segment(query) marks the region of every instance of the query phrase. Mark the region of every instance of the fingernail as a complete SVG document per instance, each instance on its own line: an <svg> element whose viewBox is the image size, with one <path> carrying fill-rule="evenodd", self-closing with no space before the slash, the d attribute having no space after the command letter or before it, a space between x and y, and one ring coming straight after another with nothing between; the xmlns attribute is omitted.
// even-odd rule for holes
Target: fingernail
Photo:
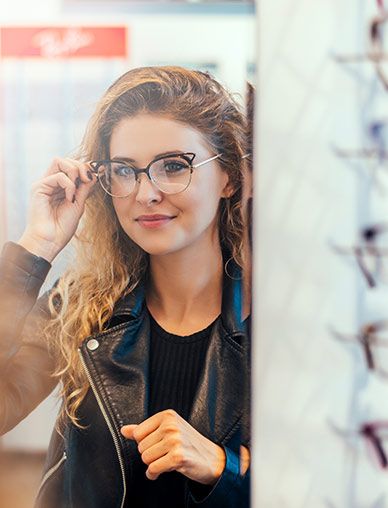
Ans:
<svg viewBox="0 0 388 508"><path fill-rule="evenodd" d="M72 199L72 203L74 203L76 198L75 194Z"/></svg>
<svg viewBox="0 0 388 508"><path fill-rule="evenodd" d="M94 179L93 178L92 174L88 169L87 174L87 175L89 179L90 180Z"/></svg>
<svg viewBox="0 0 388 508"><path fill-rule="evenodd" d="M81 183L81 181L80 177L77 177L75 181L75 185L77 189L78 189Z"/></svg>

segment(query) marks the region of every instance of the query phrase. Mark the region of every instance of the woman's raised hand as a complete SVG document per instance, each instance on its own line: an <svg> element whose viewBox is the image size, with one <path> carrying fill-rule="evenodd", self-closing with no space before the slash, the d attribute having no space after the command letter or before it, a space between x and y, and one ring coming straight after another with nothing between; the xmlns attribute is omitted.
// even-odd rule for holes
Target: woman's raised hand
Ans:
<svg viewBox="0 0 388 508"><path fill-rule="evenodd" d="M76 231L84 210L86 200L97 180L95 175L91 172L88 164L67 158L55 158L42 178L36 181L31 187L29 208L26 228L18 243L34 254L42 257L51 262L56 256L67 244L71 239Z"/></svg>

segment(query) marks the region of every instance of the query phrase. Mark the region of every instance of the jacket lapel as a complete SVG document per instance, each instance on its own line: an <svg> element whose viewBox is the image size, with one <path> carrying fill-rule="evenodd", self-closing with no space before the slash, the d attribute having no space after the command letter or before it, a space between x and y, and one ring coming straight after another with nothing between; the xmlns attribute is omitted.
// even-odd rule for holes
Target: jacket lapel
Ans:
<svg viewBox="0 0 388 508"><path fill-rule="evenodd" d="M228 268L228 272L233 278L225 275L223 283L223 295L221 316L214 325L204 367L189 419L189 423L201 433L216 443L227 444L232 435L239 430L244 414L250 410L246 407L247 397L247 390L249 390L248 349L247 322L242 322L242 285L240 269L235 265Z"/></svg>
<svg viewBox="0 0 388 508"><path fill-rule="evenodd" d="M238 428L243 412L243 398L245 382L242 369L244 361L243 351L238 344L232 344L231 339L223 327L220 319L215 325L212 331L212 335L202 375L189 418L189 422L194 428L214 442L226 444L232 435Z"/></svg>
<svg viewBox="0 0 388 508"><path fill-rule="evenodd" d="M116 304L111 321L113 327L86 339L82 346L82 352L99 394L109 415L119 441L127 457L127 465L133 465L133 460L137 455L136 441L125 439L119 431L123 425L133 423L138 424L147 418L149 393L148 355L150 336L150 324L144 298L144 288L141 284L134 292L127 296L124 301L120 301ZM93 349L88 346L93 341ZM117 317L119 324L114 324Z"/></svg>

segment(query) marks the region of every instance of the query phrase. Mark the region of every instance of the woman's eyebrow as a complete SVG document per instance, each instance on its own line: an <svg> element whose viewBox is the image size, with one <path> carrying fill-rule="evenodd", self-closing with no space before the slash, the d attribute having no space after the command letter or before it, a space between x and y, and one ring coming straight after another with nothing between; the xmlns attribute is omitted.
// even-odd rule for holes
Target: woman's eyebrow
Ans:
<svg viewBox="0 0 388 508"><path fill-rule="evenodd" d="M159 157L166 156L174 154L181 154L185 153L185 151L179 150L170 150L170 151L157 154L152 158L155 159ZM127 162L136 163L136 160L133 159L128 157L115 156L111 158L111 160L115 160Z"/></svg>

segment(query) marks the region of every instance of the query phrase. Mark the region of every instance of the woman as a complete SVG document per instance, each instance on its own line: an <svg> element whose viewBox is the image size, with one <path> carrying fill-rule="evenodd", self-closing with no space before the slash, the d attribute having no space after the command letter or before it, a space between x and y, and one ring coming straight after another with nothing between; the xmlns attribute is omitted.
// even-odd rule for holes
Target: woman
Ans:
<svg viewBox="0 0 388 508"><path fill-rule="evenodd" d="M248 121L231 95L207 73L166 66L133 69L122 76L106 91L90 123L79 154L75 159L55 159L45 175L33 185L27 228L18 243L8 242L3 249L0 267L1 315L1 428L5 433L29 413L61 382L62 407L52 436L36 507L178 507L199 505L208 507L249 506L249 347L248 342L249 304L243 308L241 267L248 258L244 244L243 176L248 167ZM50 291L37 300L38 293L56 255L75 237L76 259Z"/></svg>

